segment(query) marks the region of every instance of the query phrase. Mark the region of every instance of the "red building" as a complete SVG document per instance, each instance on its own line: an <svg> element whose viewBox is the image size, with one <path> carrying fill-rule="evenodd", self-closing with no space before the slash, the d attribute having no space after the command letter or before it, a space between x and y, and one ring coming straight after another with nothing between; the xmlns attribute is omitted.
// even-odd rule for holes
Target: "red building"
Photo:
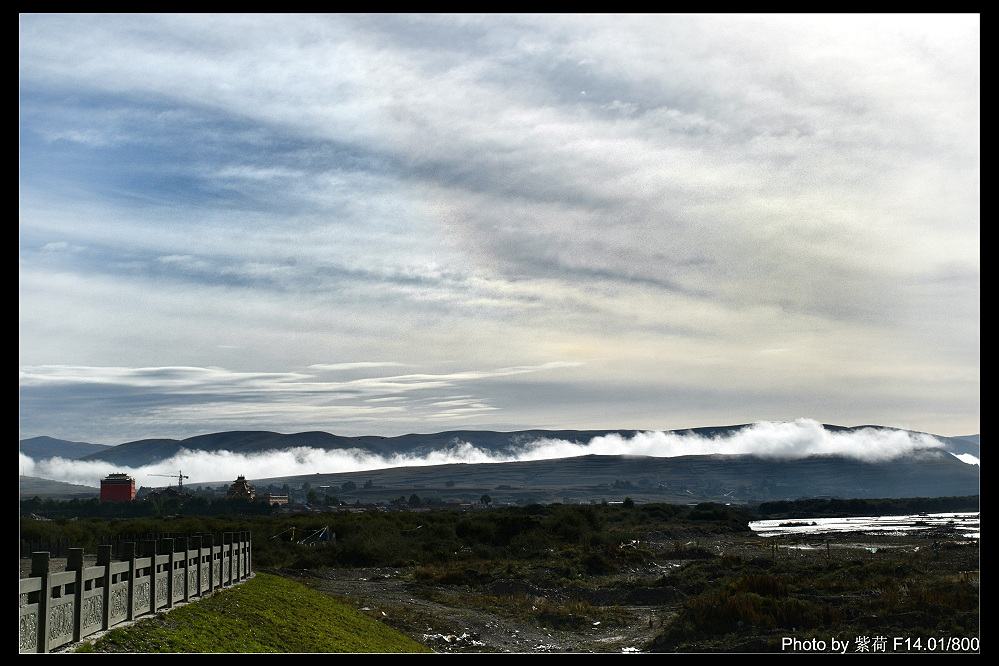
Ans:
<svg viewBox="0 0 999 666"><path fill-rule="evenodd" d="M101 487L100 500L123 501L132 501L135 497L135 482L133 478L123 473L111 473L105 478L101 480Z"/></svg>

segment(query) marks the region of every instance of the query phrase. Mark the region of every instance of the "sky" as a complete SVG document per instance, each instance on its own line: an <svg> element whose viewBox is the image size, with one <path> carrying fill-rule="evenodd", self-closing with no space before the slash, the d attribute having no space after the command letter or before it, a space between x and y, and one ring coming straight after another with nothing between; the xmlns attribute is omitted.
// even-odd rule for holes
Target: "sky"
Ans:
<svg viewBox="0 0 999 666"><path fill-rule="evenodd" d="M902 15L258 15L19 15L19 434L111 445L151 437L181 438L222 430L323 431L341 435L385 435L465 429L635 429L653 431L805 419L840 425L881 425L955 437L980 431L980 15Z"/></svg>

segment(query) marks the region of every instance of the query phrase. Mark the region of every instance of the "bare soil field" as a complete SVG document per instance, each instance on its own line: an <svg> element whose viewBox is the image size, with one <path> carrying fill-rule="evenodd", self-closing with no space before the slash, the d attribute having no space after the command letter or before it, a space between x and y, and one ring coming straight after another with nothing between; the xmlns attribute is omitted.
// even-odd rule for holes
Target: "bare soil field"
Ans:
<svg viewBox="0 0 999 666"><path fill-rule="evenodd" d="M493 580L478 586L419 583L414 571L401 568L299 570L282 569L269 572L290 577L344 601L442 653L607 653L642 652L662 631L663 626L681 609L685 595L673 587L642 585L685 563L664 558L653 566L591 579L583 585L569 589L544 583L544 572L527 572L521 577ZM930 534L895 536L853 534L812 535L785 539L764 539L750 535L685 538L719 556L736 556L748 561L759 557L790 558L801 561L835 559L868 561L896 558L903 554L946 558L955 577L978 582L979 559L977 543L938 551L932 545L948 535ZM547 626L543 620L523 621L524 612L549 606L572 610L574 603L588 617L585 625L566 628ZM651 546L666 553L682 534L652 536Z"/></svg>

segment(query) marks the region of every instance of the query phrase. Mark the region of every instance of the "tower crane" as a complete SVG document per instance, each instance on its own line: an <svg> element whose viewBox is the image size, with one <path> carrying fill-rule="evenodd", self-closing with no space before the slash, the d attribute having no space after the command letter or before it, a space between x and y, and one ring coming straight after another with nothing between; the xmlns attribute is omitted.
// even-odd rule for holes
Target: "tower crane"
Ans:
<svg viewBox="0 0 999 666"><path fill-rule="evenodd" d="M167 474L150 474L147 476L155 476L175 478L175 475L178 480L178 491L181 492L183 491L183 479L187 479L190 477L187 475L183 475L181 470L177 475Z"/></svg>

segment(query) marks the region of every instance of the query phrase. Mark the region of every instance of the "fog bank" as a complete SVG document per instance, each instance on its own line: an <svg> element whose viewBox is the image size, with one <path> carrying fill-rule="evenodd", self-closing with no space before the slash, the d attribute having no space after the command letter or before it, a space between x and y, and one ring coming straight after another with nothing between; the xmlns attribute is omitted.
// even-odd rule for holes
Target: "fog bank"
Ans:
<svg viewBox="0 0 999 666"><path fill-rule="evenodd" d="M835 432L808 418L791 422L759 422L723 436L708 438L691 433L652 431L638 433L632 437L613 435L597 437L585 443L555 439L542 439L500 452L489 451L456 439L452 446L421 455L403 454L388 456L377 455L356 449L330 450L296 448L241 455L227 451L214 452L184 451L175 456L152 465L130 468L105 462L90 462L58 458L36 461L22 454L19 458L20 474L99 488L101 478L112 472L124 472L135 478L137 486L161 487L171 483L167 476L183 471L187 485L226 483L241 473L252 480L322 473L354 472L405 466L424 466L457 463L492 463L566 458L588 455L619 455L665 457L719 454L727 455L748 454L775 459L795 459L817 455L838 455L869 462L882 462L922 452L944 448L943 442L931 435L879 428ZM977 460L962 460L977 465Z"/></svg>

